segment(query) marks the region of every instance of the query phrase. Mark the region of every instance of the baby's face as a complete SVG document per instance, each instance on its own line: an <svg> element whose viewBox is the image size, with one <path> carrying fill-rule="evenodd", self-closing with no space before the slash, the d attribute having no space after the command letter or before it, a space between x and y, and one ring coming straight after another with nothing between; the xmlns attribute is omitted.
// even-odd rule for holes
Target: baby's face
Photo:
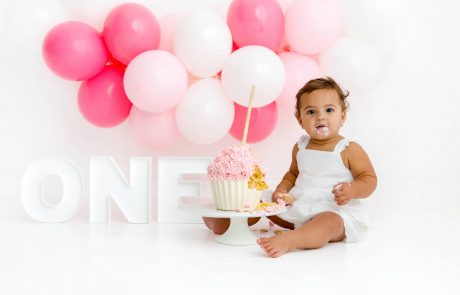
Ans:
<svg viewBox="0 0 460 295"><path fill-rule="evenodd" d="M340 129L346 117L345 111L342 108L339 96L335 90L325 89L319 89L321 90L316 90L310 93L306 93L301 96L300 107L300 111L298 119L301 126L311 138L321 140L326 140L337 136Z"/></svg>

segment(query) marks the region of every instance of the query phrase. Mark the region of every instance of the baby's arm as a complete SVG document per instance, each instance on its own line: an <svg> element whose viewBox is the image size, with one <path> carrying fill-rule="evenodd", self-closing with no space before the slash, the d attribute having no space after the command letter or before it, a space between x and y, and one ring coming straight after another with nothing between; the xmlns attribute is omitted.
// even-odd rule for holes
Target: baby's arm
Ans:
<svg viewBox="0 0 460 295"><path fill-rule="evenodd" d="M377 183L377 178L371 162L368 156L364 150L359 144L352 142L342 153L342 157L345 163L351 171L354 179L350 184L341 184L335 186L333 192L336 198L337 203L340 205L346 204L350 200L354 198L366 198L375 191Z"/></svg>
<svg viewBox="0 0 460 295"><path fill-rule="evenodd" d="M294 185L296 180L299 173L298 169L296 155L297 157L298 147L297 143L296 143L293 148L292 153L292 158L290 167L287 173L286 173L274 192L272 196L272 200L275 201L279 198L282 197L280 194L287 194L287 193Z"/></svg>

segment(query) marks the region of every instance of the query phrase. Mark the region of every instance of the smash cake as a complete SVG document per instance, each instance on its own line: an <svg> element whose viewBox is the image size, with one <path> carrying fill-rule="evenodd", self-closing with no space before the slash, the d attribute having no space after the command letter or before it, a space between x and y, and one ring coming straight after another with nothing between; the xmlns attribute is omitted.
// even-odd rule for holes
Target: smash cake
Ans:
<svg viewBox="0 0 460 295"><path fill-rule="evenodd" d="M210 181L216 208L222 210L226 210L247 211L256 209L260 204L262 191L268 188L265 180L265 175L255 154L251 149L249 145L243 145L241 146L230 146L221 151L208 166L208 178Z"/></svg>

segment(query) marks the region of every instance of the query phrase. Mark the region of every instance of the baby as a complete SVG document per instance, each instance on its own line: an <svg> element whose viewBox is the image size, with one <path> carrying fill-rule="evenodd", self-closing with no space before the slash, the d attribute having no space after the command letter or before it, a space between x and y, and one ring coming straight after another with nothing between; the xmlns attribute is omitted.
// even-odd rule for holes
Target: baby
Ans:
<svg viewBox="0 0 460 295"><path fill-rule="evenodd" d="M293 147L291 166L272 195L273 202L282 197L287 203L292 203L288 211L270 219L281 226L292 229L269 238L260 238L256 241L269 257L278 257L291 250L298 249L313 249L323 247L328 243L342 241L351 242L361 240L369 225L367 213L359 200L368 197L376 188L377 178L373 167L366 153L360 145L345 138L339 134L340 129L345 121L348 104L346 100L348 93L344 92L331 77L310 80L296 94L296 117L300 125L306 132Z"/></svg>

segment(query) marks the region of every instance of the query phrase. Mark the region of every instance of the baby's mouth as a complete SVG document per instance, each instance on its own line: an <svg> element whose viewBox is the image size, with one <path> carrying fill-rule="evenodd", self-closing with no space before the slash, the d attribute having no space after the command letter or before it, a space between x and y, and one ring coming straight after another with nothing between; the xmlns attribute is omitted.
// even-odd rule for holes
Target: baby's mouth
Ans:
<svg viewBox="0 0 460 295"><path fill-rule="evenodd" d="M325 124L319 124L315 126L315 129L319 132L325 132L329 129L328 128Z"/></svg>

